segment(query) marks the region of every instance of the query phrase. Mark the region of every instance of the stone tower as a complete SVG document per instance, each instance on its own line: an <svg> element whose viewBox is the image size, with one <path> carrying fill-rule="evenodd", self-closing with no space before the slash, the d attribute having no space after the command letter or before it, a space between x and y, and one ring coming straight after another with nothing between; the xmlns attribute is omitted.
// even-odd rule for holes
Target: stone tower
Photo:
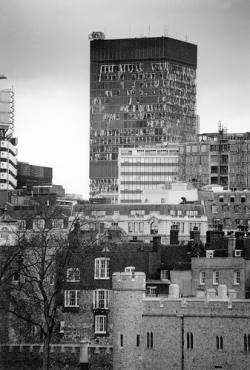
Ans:
<svg viewBox="0 0 250 370"><path fill-rule="evenodd" d="M141 368L141 350L142 332L141 334L142 324L143 298L145 290L145 274L141 272L132 272L113 273L113 278L113 347L113 362L114 370L132 370Z"/></svg>

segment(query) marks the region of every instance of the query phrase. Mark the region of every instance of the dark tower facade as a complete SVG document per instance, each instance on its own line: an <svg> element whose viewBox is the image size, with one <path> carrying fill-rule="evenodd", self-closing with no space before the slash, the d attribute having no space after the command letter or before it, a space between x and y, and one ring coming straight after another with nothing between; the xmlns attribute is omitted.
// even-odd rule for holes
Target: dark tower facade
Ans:
<svg viewBox="0 0 250 370"><path fill-rule="evenodd" d="M159 144L165 142L179 142L195 140L198 126L196 112L196 85L197 45L165 37L125 39L107 40L98 37L90 40L90 181L90 195L117 192L117 182L118 170L117 163L119 147L135 147Z"/></svg>

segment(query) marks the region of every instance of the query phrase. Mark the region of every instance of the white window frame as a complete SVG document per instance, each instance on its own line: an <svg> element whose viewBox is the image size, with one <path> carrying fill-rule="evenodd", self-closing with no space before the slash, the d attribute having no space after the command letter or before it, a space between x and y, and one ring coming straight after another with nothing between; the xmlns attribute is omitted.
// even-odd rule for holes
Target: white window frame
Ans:
<svg viewBox="0 0 250 370"><path fill-rule="evenodd" d="M97 289L93 291L93 308L96 309L108 309L109 307L109 290L105 289Z"/></svg>
<svg viewBox="0 0 250 370"><path fill-rule="evenodd" d="M204 271L200 271L200 285L205 285L206 283L206 272Z"/></svg>
<svg viewBox="0 0 250 370"><path fill-rule="evenodd" d="M161 280L168 280L168 277L169 271L165 269L161 269L163 270L160 270L160 276Z"/></svg>
<svg viewBox="0 0 250 370"><path fill-rule="evenodd" d="M242 250L235 250L235 257L241 257Z"/></svg>
<svg viewBox="0 0 250 370"><path fill-rule="evenodd" d="M241 276L240 275L240 270L235 270L234 273L234 285L240 285L240 280Z"/></svg>
<svg viewBox="0 0 250 370"><path fill-rule="evenodd" d="M80 269L78 268L74 268L75 267L71 268L68 268L67 271L67 282L80 282Z"/></svg>
<svg viewBox="0 0 250 370"><path fill-rule="evenodd" d="M52 222L52 228L55 229L62 229L64 228L64 224L63 219L53 219Z"/></svg>
<svg viewBox="0 0 250 370"><path fill-rule="evenodd" d="M67 307L79 307L79 300L80 290L65 290L64 295L64 306Z"/></svg>
<svg viewBox="0 0 250 370"><path fill-rule="evenodd" d="M94 279L109 279L109 270L110 258L102 257L100 258L96 258L95 260L95 264Z"/></svg>
<svg viewBox="0 0 250 370"><path fill-rule="evenodd" d="M219 271L213 271L213 285L219 285Z"/></svg>
<svg viewBox="0 0 250 370"><path fill-rule="evenodd" d="M151 296L156 296L157 288L156 286L148 286L148 292L150 293L147 293Z"/></svg>
<svg viewBox="0 0 250 370"><path fill-rule="evenodd" d="M107 322L107 316L105 315L96 315L95 318L95 334L106 334L107 328L106 330Z"/></svg>

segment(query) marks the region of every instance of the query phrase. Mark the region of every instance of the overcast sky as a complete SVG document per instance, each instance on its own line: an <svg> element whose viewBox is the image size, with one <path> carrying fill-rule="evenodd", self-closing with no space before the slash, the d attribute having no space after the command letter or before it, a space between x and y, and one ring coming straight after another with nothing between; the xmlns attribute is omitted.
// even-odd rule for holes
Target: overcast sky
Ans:
<svg viewBox="0 0 250 370"><path fill-rule="evenodd" d="M0 88L13 86L15 91L15 134L18 138L18 160L40 165L51 166L54 171L54 183L64 185L66 191L83 194L87 199L88 193L89 108L89 45L88 34L94 31L104 31L106 38L119 38L166 35L198 44L198 77L197 112L200 116L201 132L216 131L219 119L230 132L239 132L250 131L249 118L250 102L250 0L53 0L0 0L0 72L9 77L7 81L0 80Z"/></svg>

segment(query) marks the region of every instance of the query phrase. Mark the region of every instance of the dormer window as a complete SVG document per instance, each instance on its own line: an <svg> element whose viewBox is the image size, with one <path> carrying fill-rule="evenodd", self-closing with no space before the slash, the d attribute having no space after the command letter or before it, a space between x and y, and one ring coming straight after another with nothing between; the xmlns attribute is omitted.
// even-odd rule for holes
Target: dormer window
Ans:
<svg viewBox="0 0 250 370"><path fill-rule="evenodd" d="M78 268L68 268L67 271L67 282L79 282L80 280L80 269Z"/></svg>
<svg viewBox="0 0 250 370"><path fill-rule="evenodd" d="M129 267L125 267L125 272L129 273L133 273L135 271L135 267L133 266L127 266Z"/></svg>

